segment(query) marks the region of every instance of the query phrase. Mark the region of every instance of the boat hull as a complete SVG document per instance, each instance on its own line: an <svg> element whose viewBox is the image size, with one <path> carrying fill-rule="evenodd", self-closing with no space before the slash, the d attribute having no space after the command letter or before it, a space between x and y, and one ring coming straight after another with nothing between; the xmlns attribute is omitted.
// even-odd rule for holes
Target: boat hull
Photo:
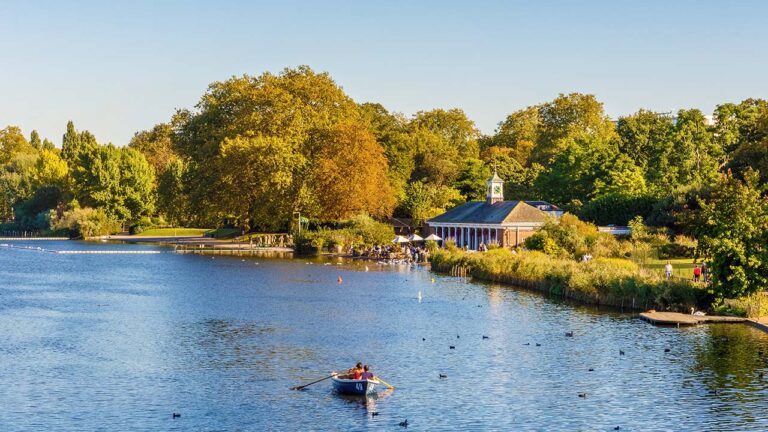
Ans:
<svg viewBox="0 0 768 432"><path fill-rule="evenodd" d="M334 390L339 394L362 395L370 394L375 392L375 388L379 381L369 380L340 379L336 377L332 378Z"/></svg>

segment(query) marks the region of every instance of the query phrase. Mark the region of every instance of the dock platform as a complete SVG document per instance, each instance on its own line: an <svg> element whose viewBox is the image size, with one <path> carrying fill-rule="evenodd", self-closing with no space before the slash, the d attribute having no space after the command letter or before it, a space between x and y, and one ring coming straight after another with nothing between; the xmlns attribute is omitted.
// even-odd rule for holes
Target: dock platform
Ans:
<svg viewBox="0 0 768 432"><path fill-rule="evenodd" d="M672 312L667 312L647 311L639 314L642 319L656 325L696 325L704 323L742 323L748 320L742 317L720 316L701 316Z"/></svg>

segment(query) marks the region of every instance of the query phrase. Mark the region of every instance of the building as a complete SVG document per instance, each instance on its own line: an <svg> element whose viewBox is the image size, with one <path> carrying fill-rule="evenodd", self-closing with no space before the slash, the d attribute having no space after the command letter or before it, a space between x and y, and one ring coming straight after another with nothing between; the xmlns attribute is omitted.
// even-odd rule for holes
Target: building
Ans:
<svg viewBox="0 0 768 432"><path fill-rule="evenodd" d="M534 233L550 216L559 217L563 213L559 208L543 201L504 201L503 190L503 180L495 173L488 181L487 200L468 202L427 221L428 230L444 239L455 242L457 246L475 250L482 244L497 244L501 246L517 246Z"/></svg>

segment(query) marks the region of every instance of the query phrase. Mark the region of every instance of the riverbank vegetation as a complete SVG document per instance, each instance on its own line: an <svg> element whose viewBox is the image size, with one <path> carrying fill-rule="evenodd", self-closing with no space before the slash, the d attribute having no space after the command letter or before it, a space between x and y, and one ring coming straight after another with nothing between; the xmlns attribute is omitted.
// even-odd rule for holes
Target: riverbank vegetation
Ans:
<svg viewBox="0 0 768 432"><path fill-rule="evenodd" d="M460 108L436 108L407 115L391 112L376 102L356 102L328 75L304 66L256 76L243 75L210 84L195 107L176 111L165 121L138 133L127 143L107 144L69 122L59 143L10 125L0 131L0 231L68 231L75 237L176 226L198 226L239 231L298 231L299 214L320 232L304 234L303 243L320 249L369 242L370 238L340 224L362 214L381 221L391 216L412 219L416 225L464 201L483 199L487 180L494 168L505 181L506 199L540 199L552 202L587 223L625 225L639 217L650 232L648 241L634 241L632 254L636 257L653 248L659 257L708 259L712 262L713 286L720 297L743 296L765 287L768 262L764 246L768 231L764 193L768 178L768 101L758 99L721 103L709 117L696 108L661 114L643 109L611 120L595 95L571 93L508 114L493 133L483 134ZM536 247L554 259L574 259L584 248L612 250L627 246L598 236L579 244L541 236ZM692 248L663 238L691 239ZM668 245L666 252L652 244L654 236ZM551 232L547 235L569 237L571 232Z"/></svg>
<svg viewBox="0 0 768 432"><path fill-rule="evenodd" d="M705 288L695 286L687 280L677 279L666 280L657 272L641 271L638 265L630 260L617 258L595 258L588 262L580 262L567 258L551 256L539 251L522 250L515 251L499 248L483 253L470 253L452 247L434 252L430 259L433 269L447 273L457 266L463 266L470 275L480 279L517 285L588 303L628 308L690 311L691 307L708 308L713 298Z"/></svg>

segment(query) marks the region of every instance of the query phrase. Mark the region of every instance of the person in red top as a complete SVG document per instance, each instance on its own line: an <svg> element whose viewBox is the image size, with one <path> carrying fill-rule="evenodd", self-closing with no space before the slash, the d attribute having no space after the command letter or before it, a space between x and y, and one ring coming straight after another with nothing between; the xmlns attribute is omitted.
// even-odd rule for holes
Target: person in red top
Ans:
<svg viewBox="0 0 768 432"><path fill-rule="evenodd" d="M698 264L694 269L693 271L694 281L699 283L702 270L701 272L701 268Z"/></svg>
<svg viewBox="0 0 768 432"><path fill-rule="evenodd" d="M344 373L337 376L342 379L352 379L359 380L362 375L363 371L362 363L358 362L355 367L348 370Z"/></svg>

